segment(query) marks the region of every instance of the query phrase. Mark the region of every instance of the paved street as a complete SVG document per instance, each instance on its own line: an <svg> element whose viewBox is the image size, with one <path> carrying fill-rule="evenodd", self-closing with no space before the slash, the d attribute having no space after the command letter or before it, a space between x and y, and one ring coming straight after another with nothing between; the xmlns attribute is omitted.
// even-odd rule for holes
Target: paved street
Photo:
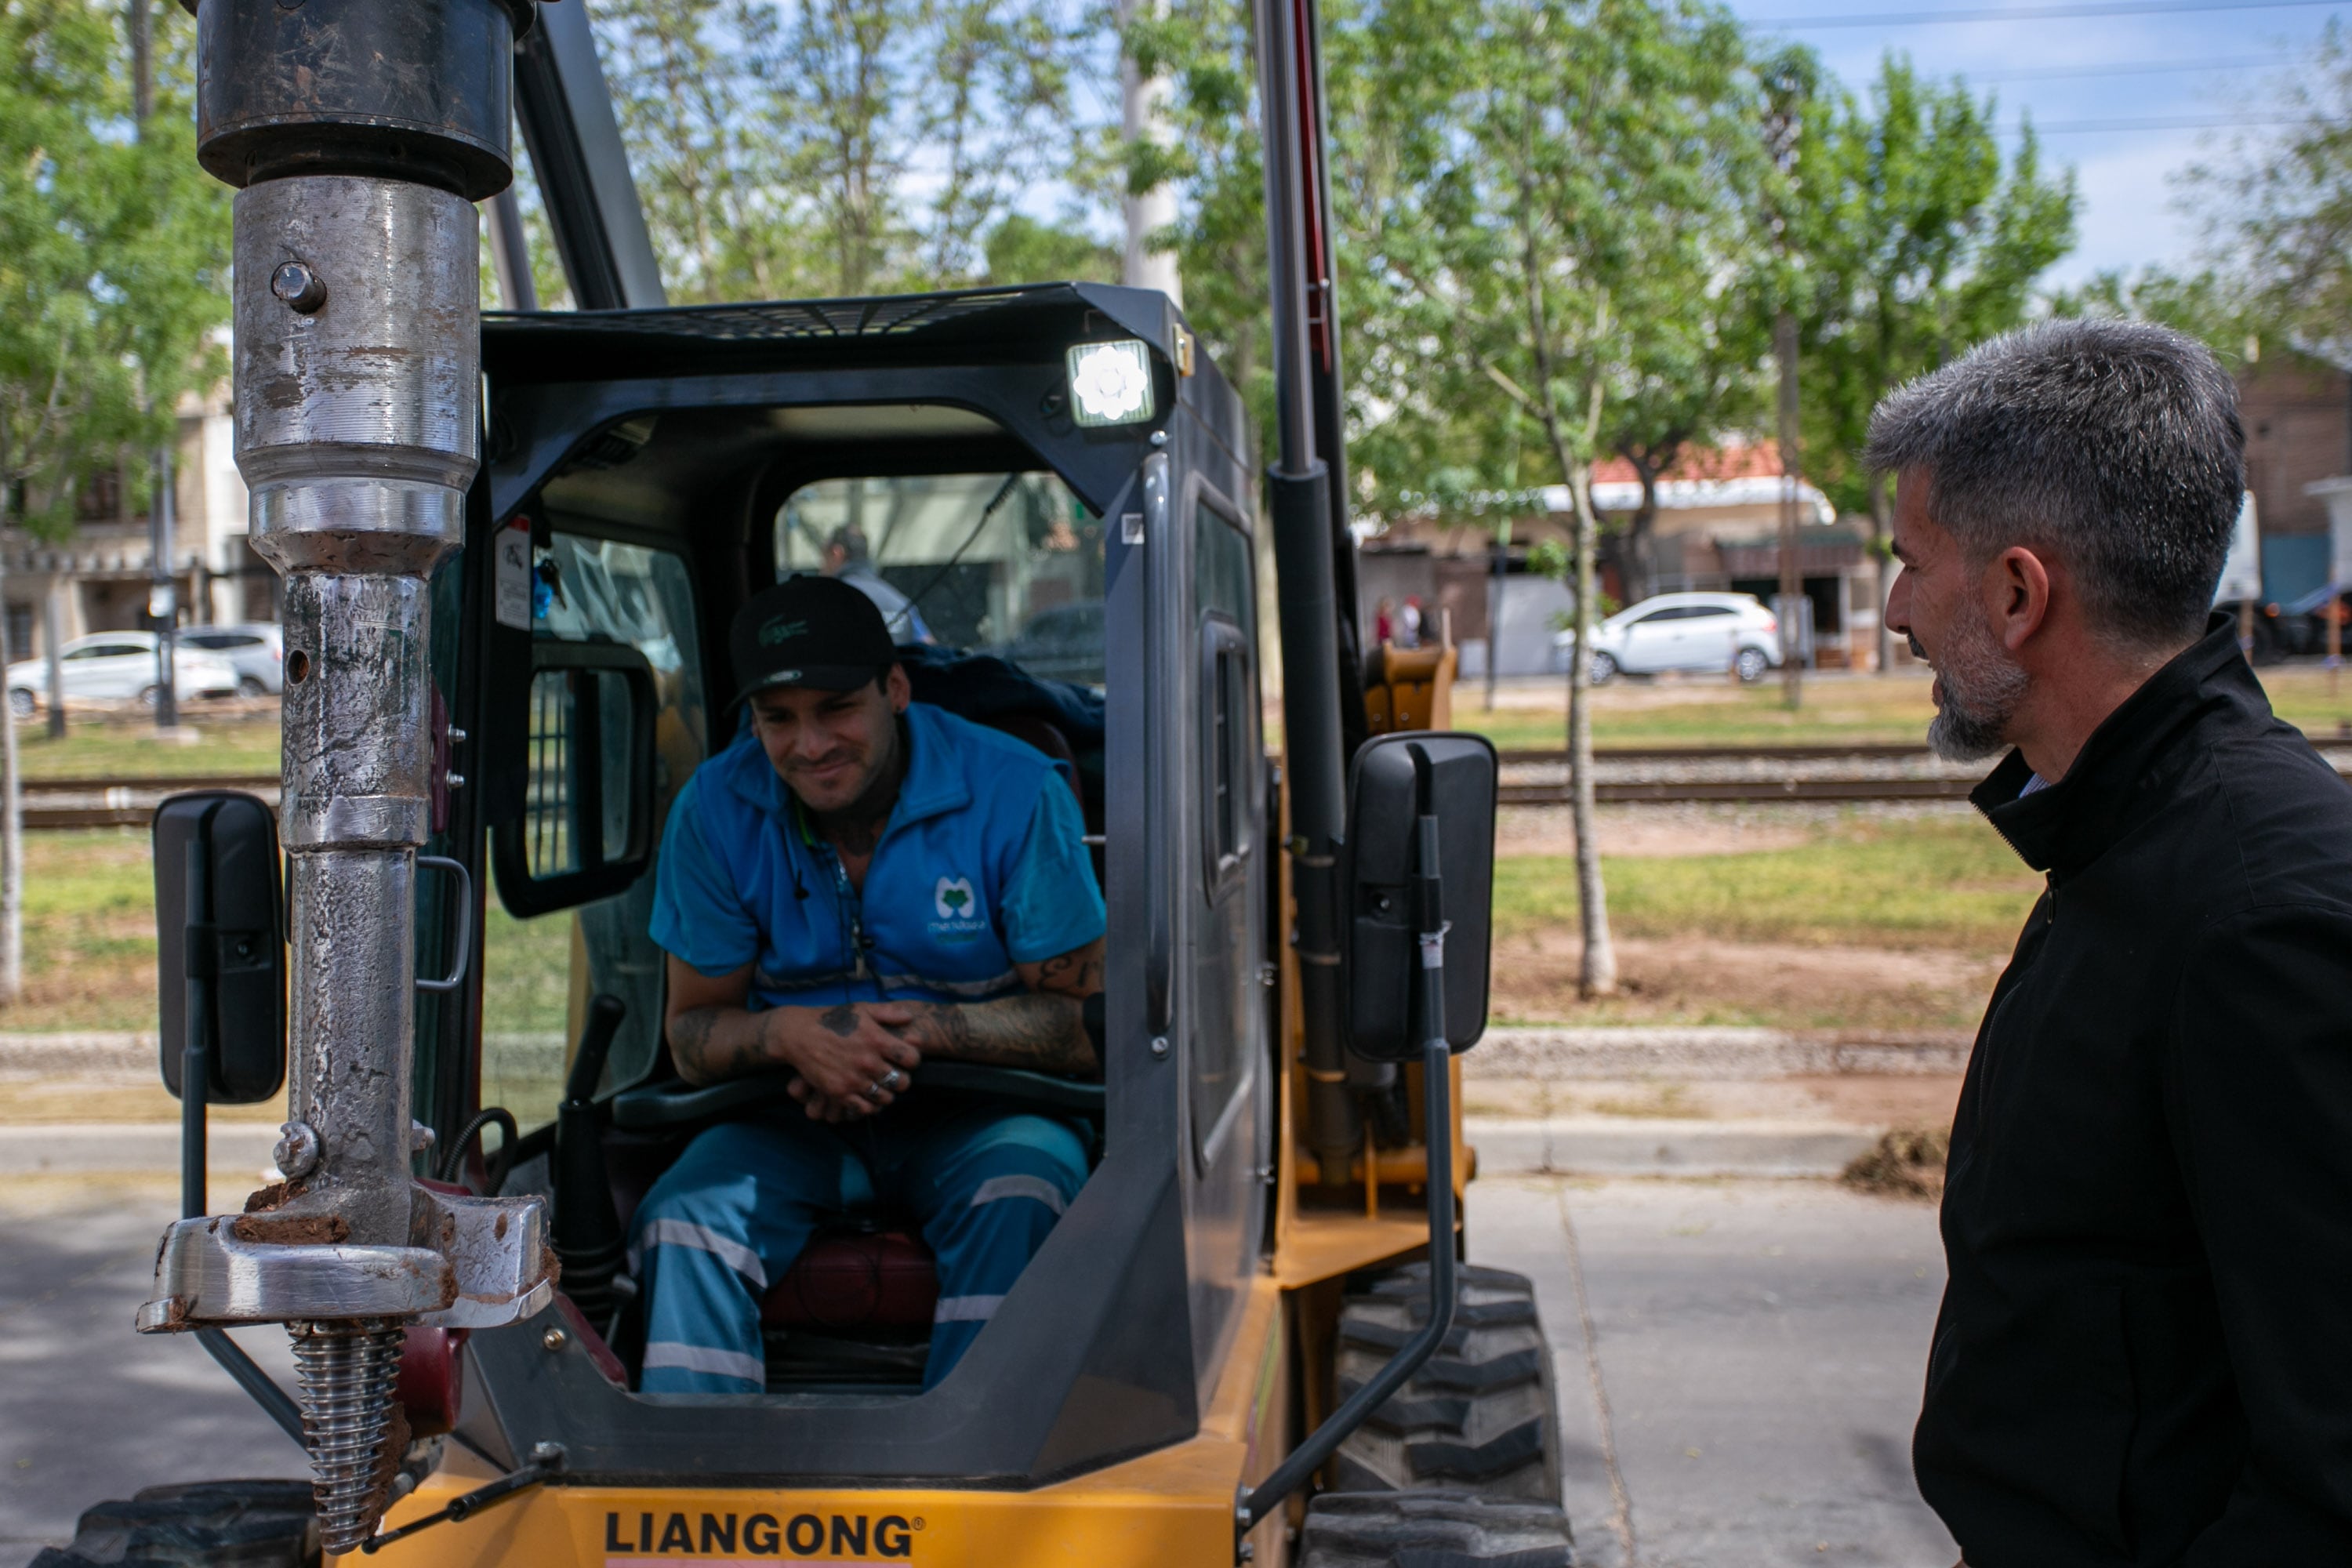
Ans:
<svg viewBox="0 0 2352 1568"><path fill-rule="evenodd" d="M1941 1272L1931 1207L1859 1197L1823 1182L1580 1182L1528 1177L1486 1179L1473 1190L1472 1257L1534 1277L1557 1357L1570 1507L1588 1568L1760 1568L1801 1563L1947 1568L1958 1553L1910 1484L1906 1445ZM135 1337L129 1321L149 1282L154 1240L173 1211L167 1182L48 1177L0 1181L0 1568L16 1568L41 1543L68 1535L78 1510L99 1498L174 1479L301 1475L301 1457L190 1341ZM1617 1510L1571 1264L1569 1226L1573 1224L1626 1510ZM281 1335L260 1331L246 1342L281 1380L291 1381Z"/></svg>
<svg viewBox="0 0 2352 1568"><path fill-rule="evenodd" d="M68 1538L79 1512L92 1502L163 1482L213 1478L306 1475L303 1456L190 1338L137 1336L131 1316L149 1290L157 1238L177 1211L169 1179L48 1178L0 1182L0 1568L18 1568L43 1545ZM249 1352L290 1388L291 1361L282 1331L240 1333ZM214 1184L215 1203L245 1191L237 1173L222 1173Z"/></svg>
<svg viewBox="0 0 2352 1568"><path fill-rule="evenodd" d="M1481 1181L1471 1193L1470 1258L1533 1278L1557 1364L1568 1504L1586 1568L1754 1568L1823 1563L1888 1568L1950 1568L1958 1551L1913 1487L1907 1449L1943 1269L1932 1206L1864 1197L1825 1182L1593 1182L1526 1176ZM1591 1338L1575 1286L1580 1259Z"/></svg>

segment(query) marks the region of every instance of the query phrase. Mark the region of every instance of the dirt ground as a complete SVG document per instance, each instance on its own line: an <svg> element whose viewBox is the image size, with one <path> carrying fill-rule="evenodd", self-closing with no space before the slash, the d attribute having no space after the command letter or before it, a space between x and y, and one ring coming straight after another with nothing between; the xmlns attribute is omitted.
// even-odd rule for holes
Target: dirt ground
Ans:
<svg viewBox="0 0 2352 1568"><path fill-rule="evenodd" d="M1759 1081L1603 1080L1545 1080L1481 1077L1473 1056L1465 1068L1465 1110L1473 1115L1523 1117L1592 1115L1643 1118L1823 1121L1877 1127L1949 1127L1962 1079L1957 1074L1795 1077Z"/></svg>
<svg viewBox="0 0 2352 1568"><path fill-rule="evenodd" d="M1571 927L1496 943L1489 994L1496 1022L1756 1024L1801 1028L1909 1031L1969 1027L1976 1022L2005 959L1930 950L1726 942L1696 935L1665 940L1620 939L1614 943L1620 970L1618 996L1588 1002L1577 994L1581 938Z"/></svg>
<svg viewBox="0 0 2352 1568"><path fill-rule="evenodd" d="M1747 810L1718 806L1697 808L1648 805L1631 807L1601 807L1596 810L1597 836L1607 857L1671 858L1759 852L1802 846L1811 835L1812 823L1781 806ZM1570 810L1559 806L1504 806L1496 816L1497 855L1572 856L1576 849Z"/></svg>
<svg viewBox="0 0 2352 1568"><path fill-rule="evenodd" d="M177 1123L181 1106L156 1078L85 1077L0 1074L0 1125L57 1125L84 1123ZM285 1118L284 1097L278 1096L252 1105L215 1105L207 1115L212 1121L278 1125Z"/></svg>

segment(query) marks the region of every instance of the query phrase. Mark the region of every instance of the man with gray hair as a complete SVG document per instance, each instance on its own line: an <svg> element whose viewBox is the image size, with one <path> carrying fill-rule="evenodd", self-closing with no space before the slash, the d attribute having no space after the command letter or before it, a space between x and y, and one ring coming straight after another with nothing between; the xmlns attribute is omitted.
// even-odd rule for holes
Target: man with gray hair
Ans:
<svg viewBox="0 0 2352 1568"><path fill-rule="evenodd" d="M1918 1484L1976 1568L2093 1564L2352 1564L2352 793L2271 708L2211 598L2242 496L2242 437L2232 383L2199 342L2153 325L2059 320L2000 338L1887 397L1872 418L1868 461L1897 477L1896 578L1885 614L1937 672L1932 743L1956 760L2008 752L1971 799L2047 885L1988 1005L1956 1115L1941 1220L1949 1268L1913 1453Z"/></svg>

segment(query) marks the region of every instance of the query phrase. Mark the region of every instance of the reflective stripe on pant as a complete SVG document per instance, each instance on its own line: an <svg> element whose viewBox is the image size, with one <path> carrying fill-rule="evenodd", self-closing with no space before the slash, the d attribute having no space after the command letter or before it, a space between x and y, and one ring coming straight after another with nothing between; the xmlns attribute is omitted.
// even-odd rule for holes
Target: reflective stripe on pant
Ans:
<svg viewBox="0 0 2352 1568"><path fill-rule="evenodd" d="M871 1121L831 1127L792 1114L714 1127L699 1134L648 1194L633 1218L630 1258L646 1300L646 1343L641 1388L647 1393L747 1393L765 1386L760 1302L824 1221L881 1201L913 1213L935 1257L940 1289L924 1385L941 1380L971 1345L1086 1178L1084 1145L1070 1127L1046 1117L910 1103Z"/></svg>

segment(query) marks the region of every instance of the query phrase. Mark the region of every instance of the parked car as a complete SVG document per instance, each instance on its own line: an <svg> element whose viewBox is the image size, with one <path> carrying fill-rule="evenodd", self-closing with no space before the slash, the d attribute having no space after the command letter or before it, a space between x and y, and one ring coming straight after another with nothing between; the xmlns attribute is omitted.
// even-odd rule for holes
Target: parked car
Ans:
<svg viewBox="0 0 2352 1568"><path fill-rule="evenodd" d="M152 708L159 700L156 635L143 630L94 633L65 643L59 652L63 689L67 701L134 700ZM181 699L235 695L239 688L239 674L228 660L214 651L181 646L175 652L175 692ZM12 663L6 669L9 709L17 718L31 716L47 689L47 663L45 658Z"/></svg>
<svg viewBox="0 0 2352 1568"><path fill-rule="evenodd" d="M230 662L237 673L239 691L246 696L283 695L283 633L281 626L270 623L205 625L185 628L178 633L179 645L217 652Z"/></svg>
<svg viewBox="0 0 2352 1568"><path fill-rule="evenodd" d="M1743 682L1756 682L1782 662L1777 616L1753 595L1726 593L1689 592L1654 595L1612 616L1596 628L1588 669L1592 684L1604 684L1620 673L1649 675L1672 670L1734 671ZM1557 658L1564 664L1572 650L1574 632L1563 631L1553 638Z"/></svg>

